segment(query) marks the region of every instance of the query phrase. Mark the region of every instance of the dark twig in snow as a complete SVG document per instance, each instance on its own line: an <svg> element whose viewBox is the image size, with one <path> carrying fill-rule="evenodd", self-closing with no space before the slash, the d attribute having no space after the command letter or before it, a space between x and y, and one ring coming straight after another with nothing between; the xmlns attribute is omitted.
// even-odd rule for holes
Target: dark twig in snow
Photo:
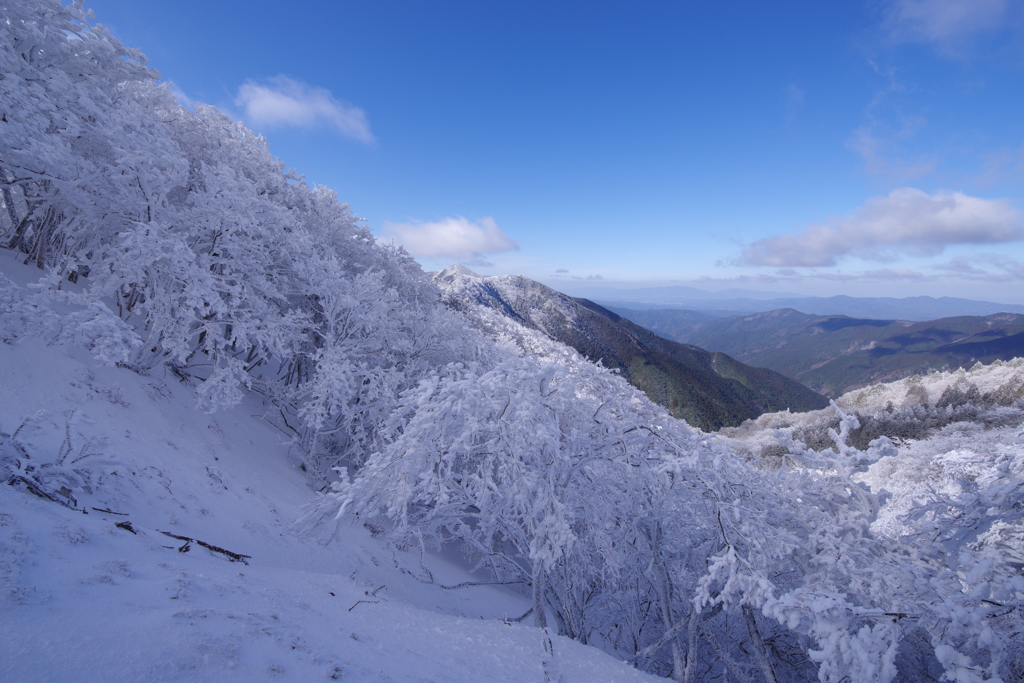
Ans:
<svg viewBox="0 0 1024 683"><path fill-rule="evenodd" d="M380 602L379 600L374 601L360 600L353 605L346 611L350 612L357 606L362 603L371 604L376 604Z"/></svg>
<svg viewBox="0 0 1024 683"><path fill-rule="evenodd" d="M348 609L348 612L350 612L357 606L362 603L371 604L377 604L382 600L359 600ZM364 594L370 597L376 597L379 591L386 588L386 584L382 584L382 585L372 591L365 591Z"/></svg>
<svg viewBox="0 0 1024 683"><path fill-rule="evenodd" d="M248 565L247 559L251 559L251 556L233 552L197 539L179 535L164 531L159 531L165 535L179 540L186 541L186 545L179 548L180 552L188 552L188 544L193 542L212 551L226 555L232 562L241 562Z"/></svg>
<svg viewBox="0 0 1024 683"><path fill-rule="evenodd" d="M107 509L92 507L93 510L104 513L117 515L124 516L128 516L128 513L123 513L117 512Z"/></svg>
<svg viewBox="0 0 1024 683"><path fill-rule="evenodd" d="M528 617L533 611L532 605L526 612L518 617L512 618L504 617L503 620L506 625L509 625L514 622L516 623L520 623Z"/></svg>

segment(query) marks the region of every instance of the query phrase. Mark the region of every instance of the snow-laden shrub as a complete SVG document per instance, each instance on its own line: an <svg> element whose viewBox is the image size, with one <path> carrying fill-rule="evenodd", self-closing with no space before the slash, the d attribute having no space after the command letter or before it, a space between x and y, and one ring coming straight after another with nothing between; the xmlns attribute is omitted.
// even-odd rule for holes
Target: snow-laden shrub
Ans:
<svg viewBox="0 0 1024 683"><path fill-rule="evenodd" d="M1008 361L997 361L987 366L978 364L971 369L917 376L895 382L879 384L849 392L835 402L841 409L857 416L859 426L850 432L849 443L860 450L866 449L872 440L884 436L900 443L926 439L948 425L964 422L978 423L990 428L1024 424L1024 358ZM809 448L821 450L833 447L830 430L839 429L840 419L832 408L799 414L786 412L764 414L739 426L723 429L719 434L731 447L764 460L767 465L778 465L778 459L785 451L774 436L774 430L784 429Z"/></svg>
<svg viewBox="0 0 1024 683"><path fill-rule="evenodd" d="M771 680L802 680L814 669L821 681L928 680L914 666L966 680L994 680L1009 669L1004 642L1022 621L1010 602L998 616L979 592L963 593L960 574L921 540L880 536L875 527L888 496L857 480L873 465L898 457L894 443L882 436L862 451L847 443L859 420L839 410L829 449L812 450L788 433L778 433L787 463L774 471L752 467L642 399L611 374L588 365L539 367L524 360L490 369L454 365L404 395L391 441L352 476L345 476L311 513L311 519L353 515L387 532L399 544L461 544L498 579L530 585L538 625L553 616L561 633L608 648L648 669L686 681L699 675L762 675ZM1012 538L1016 527L995 525L991 534ZM1003 580L999 595L1012 597L1016 584Z"/></svg>
<svg viewBox="0 0 1024 683"><path fill-rule="evenodd" d="M838 406L802 416L776 414L734 430L722 440L754 456L751 462L789 477L813 476L845 479L847 490L878 501L877 508L855 505L874 519L860 530L877 559L867 574L873 582L889 574L890 609L903 631L895 660L901 679L937 677L943 670L951 680L1017 680L1024 671L1024 649L1016 636L1022 626L1024 547L1024 471L1022 467L1024 407L1019 400L1020 360L870 387L848 395L840 402L861 407L867 414L847 414ZM862 460L857 473L845 468L833 455L846 453ZM891 439L900 446L875 458L866 457ZM804 454L824 444L831 456L807 460ZM805 440L819 445L810 450ZM839 574L832 568L830 582ZM766 453L767 463L756 457Z"/></svg>

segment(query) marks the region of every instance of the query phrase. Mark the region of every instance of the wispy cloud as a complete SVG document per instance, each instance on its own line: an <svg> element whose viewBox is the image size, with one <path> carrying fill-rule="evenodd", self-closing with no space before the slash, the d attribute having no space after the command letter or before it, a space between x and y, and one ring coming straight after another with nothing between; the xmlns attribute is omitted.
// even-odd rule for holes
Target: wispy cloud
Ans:
<svg viewBox="0 0 1024 683"><path fill-rule="evenodd" d="M922 280L926 277L923 273L909 269L879 269L864 271L861 275L862 279L867 279L887 281Z"/></svg>
<svg viewBox="0 0 1024 683"><path fill-rule="evenodd" d="M946 55L957 55L977 36L1000 28L1008 17L1009 0L895 0L889 4L885 16L884 27L891 38L899 42L931 44Z"/></svg>
<svg viewBox="0 0 1024 683"><path fill-rule="evenodd" d="M756 241L743 250L739 264L784 267L815 267L834 266L839 258L849 256L882 261L893 260L897 254L935 255L951 244L977 244L1006 242L1019 239L1022 234L1022 214L1005 199L982 199L951 191L941 191L931 194L912 188L899 188L887 195L869 198L851 217L831 221L828 225L812 225L799 234L773 236Z"/></svg>
<svg viewBox="0 0 1024 683"><path fill-rule="evenodd" d="M331 127L344 135L366 143L375 141L363 109L338 101L328 90L297 81L284 76L277 76L262 84L252 81L245 82L239 89L235 104L243 109L246 121L250 126L263 127L288 126L306 128Z"/></svg>
<svg viewBox="0 0 1024 683"><path fill-rule="evenodd" d="M881 67L874 62L868 63L883 83L874 93L866 108L866 122L854 131L846 143L846 147L861 157L864 169L869 174L883 177L893 183L908 183L932 172L940 162L935 155L912 154L908 149L918 132L927 127L929 121L922 115L908 112L905 108L907 95L914 89L901 82L895 69Z"/></svg>
<svg viewBox="0 0 1024 683"><path fill-rule="evenodd" d="M939 163L938 157L931 155L908 158L901 153L902 143L912 138L917 131L927 123L922 118L905 119L899 130L882 132L882 126L876 121L857 129L847 142L846 147L861 157L864 169L867 173L899 182L905 182L915 180L927 175L935 170Z"/></svg>
<svg viewBox="0 0 1024 683"><path fill-rule="evenodd" d="M990 185L1001 181L1010 180L1024 181L1024 144L1014 149L1004 148L988 154L983 157L981 173L972 179L976 183L983 185Z"/></svg>
<svg viewBox="0 0 1024 683"><path fill-rule="evenodd" d="M175 84L171 83L169 87L173 95L174 95L181 105L190 110L193 110L197 103L191 98Z"/></svg>
<svg viewBox="0 0 1024 683"><path fill-rule="evenodd" d="M518 249L518 245L499 228L491 217L486 217L474 223L460 216L445 218L437 222L385 223L383 227L383 235L391 237L413 255L425 257L444 257L458 259L477 259L482 254L499 252Z"/></svg>
<svg viewBox="0 0 1024 683"><path fill-rule="evenodd" d="M996 254L980 254L972 256L958 256L943 264L936 265L935 268L963 279L998 283L1024 281L1024 264L1011 258Z"/></svg>

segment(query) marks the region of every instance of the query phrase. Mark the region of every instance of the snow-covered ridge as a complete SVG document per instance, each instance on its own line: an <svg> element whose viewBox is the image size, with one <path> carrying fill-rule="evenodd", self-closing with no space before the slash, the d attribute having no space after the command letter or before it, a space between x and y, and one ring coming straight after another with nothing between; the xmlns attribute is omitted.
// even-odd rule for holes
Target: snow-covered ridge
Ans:
<svg viewBox="0 0 1024 683"><path fill-rule="evenodd" d="M800 414L782 413L766 414L737 428L724 430L720 437L733 448L778 466L792 448L787 443L794 438L809 444L835 440L841 410L858 414L848 441L864 445L870 438L892 438L899 443L899 450L863 467L854 479L868 487L885 501L872 525L876 532L893 539L908 539L930 534L935 544L929 552L988 555L994 563L1008 562L1005 573L994 580L1024 587L1024 580L1015 575L1024 563L1024 527L1019 509L1011 515L1013 522L1001 517L997 510L1018 507L1024 498L1024 359L1016 359L947 372L937 372L850 391L835 402L837 407ZM958 518L959 523L943 529L943 520Z"/></svg>
<svg viewBox="0 0 1024 683"><path fill-rule="evenodd" d="M663 338L592 302L567 296L542 284L521 276L480 276L463 266L456 265L434 274L433 280L443 291L446 305L467 313L471 319L481 317L494 318L486 313L492 311L568 346L618 372L631 384L677 417L700 429L713 431L725 425L736 424L769 410L783 409L802 410L827 406L826 399L793 380L770 370L750 367L722 354L713 354L695 346L680 344Z"/></svg>
<svg viewBox="0 0 1024 683"><path fill-rule="evenodd" d="M531 328L537 329L557 339L560 328L575 321L576 307L570 298L553 292L549 288L526 277L512 275L483 277L463 265L455 264L433 275L433 281L441 287L448 297L470 301L499 310L505 315Z"/></svg>

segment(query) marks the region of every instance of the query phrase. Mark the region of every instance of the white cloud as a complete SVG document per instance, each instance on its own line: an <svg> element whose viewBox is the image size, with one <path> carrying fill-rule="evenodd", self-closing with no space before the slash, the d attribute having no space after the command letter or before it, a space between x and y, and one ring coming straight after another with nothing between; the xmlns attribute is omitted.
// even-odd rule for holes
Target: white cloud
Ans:
<svg viewBox="0 0 1024 683"><path fill-rule="evenodd" d="M383 233L393 238L414 256L465 259L477 258L482 254L518 249L518 245L499 228L491 217L486 217L475 223L460 216L446 218L439 221L427 223L384 223Z"/></svg>
<svg viewBox="0 0 1024 683"><path fill-rule="evenodd" d="M932 43L945 52L956 52L963 44L981 33L997 29L1004 23L1009 5L1009 0L895 0L888 8L885 25L892 38L900 42Z"/></svg>
<svg viewBox="0 0 1024 683"><path fill-rule="evenodd" d="M974 244L1008 242L1022 237L1022 213L1002 199L991 200L967 196L960 192L942 191L931 194L912 188L899 188L887 195L869 198L852 216L823 225L812 225L799 234L773 236L756 241L743 250L740 264L785 267L818 267L835 265L837 259L847 255L879 261L893 260L896 254L931 255L941 253L948 244Z"/></svg>
<svg viewBox="0 0 1024 683"><path fill-rule="evenodd" d="M250 126L290 126L307 128L332 127L342 134L365 143L374 142L364 111L356 107L339 101L326 89L309 85L283 76L271 78L266 85L247 80L239 89L235 104L243 108L246 120Z"/></svg>

